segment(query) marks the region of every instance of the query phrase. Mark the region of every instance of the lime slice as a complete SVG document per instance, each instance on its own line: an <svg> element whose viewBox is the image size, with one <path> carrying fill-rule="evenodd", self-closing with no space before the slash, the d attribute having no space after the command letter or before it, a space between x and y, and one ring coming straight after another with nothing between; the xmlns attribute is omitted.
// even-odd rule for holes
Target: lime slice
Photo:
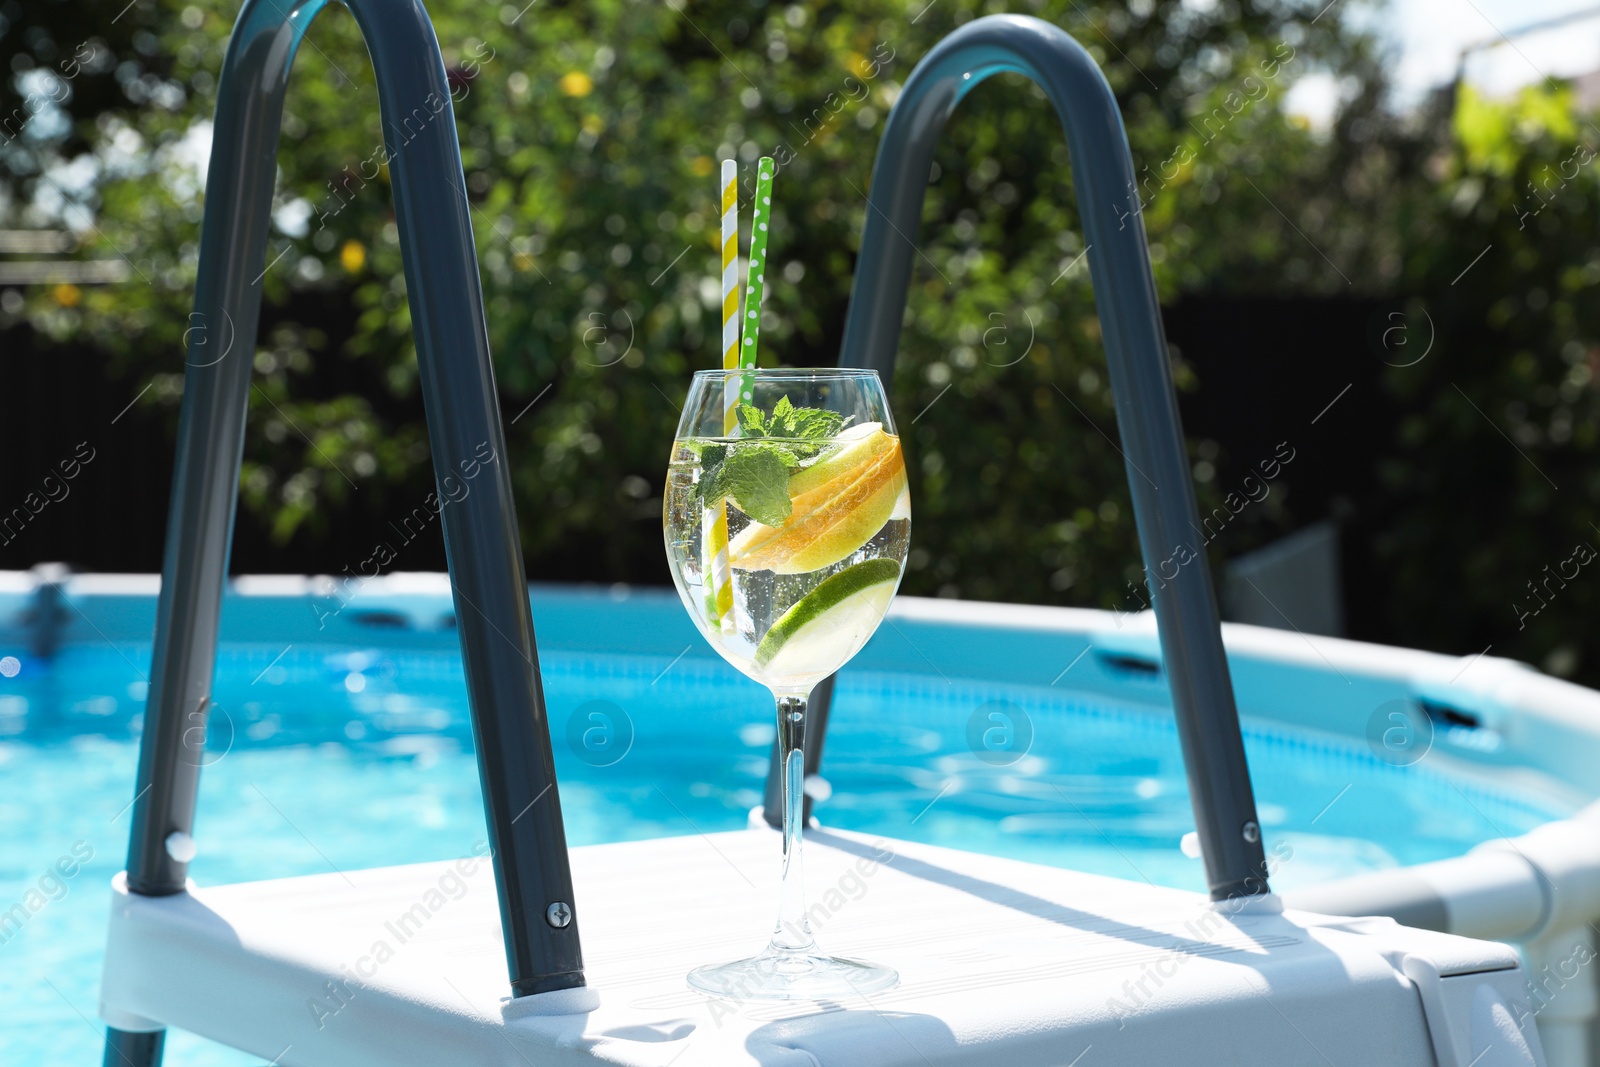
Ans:
<svg viewBox="0 0 1600 1067"><path fill-rule="evenodd" d="M892 559L881 558L859 562L828 578L792 606L767 632L753 657L753 668L771 677L823 676L841 667L870 637L886 612L901 575L900 563Z"/></svg>

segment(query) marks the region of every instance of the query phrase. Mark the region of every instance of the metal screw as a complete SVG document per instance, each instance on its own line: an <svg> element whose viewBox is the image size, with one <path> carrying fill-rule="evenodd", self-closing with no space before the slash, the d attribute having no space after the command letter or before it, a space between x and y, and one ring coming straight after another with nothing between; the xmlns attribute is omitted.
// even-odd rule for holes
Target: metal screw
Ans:
<svg viewBox="0 0 1600 1067"><path fill-rule="evenodd" d="M1249 843L1254 844L1260 841L1260 829L1258 825L1255 821L1247 821L1242 828L1242 836L1245 841Z"/></svg>
<svg viewBox="0 0 1600 1067"><path fill-rule="evenodd" d="M572 910L566 903L558 901L548 906L546 913L547 922L553 927L559 929L567 927L570 923L572 918Z"/></svg>
<svg viewBox="0 0 1600 1067"><path fill-rule="evenodd" d="M168 835L164 842L165 849L168 855L173 861L186 864L192 861L197 855L197 846L193 838L188 834L182 831L174 831Z"/></svg>

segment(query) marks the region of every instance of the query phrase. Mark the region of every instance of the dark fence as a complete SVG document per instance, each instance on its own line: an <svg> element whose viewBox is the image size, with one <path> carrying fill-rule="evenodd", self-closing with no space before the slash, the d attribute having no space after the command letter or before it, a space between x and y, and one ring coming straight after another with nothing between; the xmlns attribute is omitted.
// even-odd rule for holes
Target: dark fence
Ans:
<svg viewBox="0 0 1600 1067"><path fill-rule="evenodd" d="M115 374L105 353L85 344L55 345L18 326L0 334L0 547L0 569L24 569L40 561L63 561L82 571L156 573L160 571L172 472L177 409L134 402L149 381ZM274 542L266 525L243 508L238 514L231 567L233 573L331 573L370 554L374 543L395 537L387 526L390 511L373 505L372 492L357 495L313 537L300 534L286 544ZM371 397L376 413L392 421L421 421L421 400L398 401L376 389L373 367L337 356L320 359L310 380L295 380L308 396L326 397L354 392ZM354 311L342 296L301 296L281 312L263 308L262 337L282 318L308 324L339 340L352 332ZM446 567L442 540L436 532L407 547L404 570L442 570ZM432 488L427 461L417 464L414 486L401 487L402 499L421 500ZM80 446L94 456L67 482L60 462L73 459ZM182 373L182 355L174 350L169 371Z"/></svg>
<svg viewBox="0 0 1600 1067"><path fill-rule="evenodd" d="M1275 519L1245 523L1218 542L1230 554L1328 517L1340 524L1346 630L1350 636L1389 641L1416 636L1396 634L1385 614L1381 565L1372 552L1376 536L1393 513L1376 477L1382 460L1394 452L1397 410L1381 388L1383 315L1394 305L1368 300L1190 298L1165 310L1169 340L1194 370L1199 388L1179 395L1187 435L1218 443L1216 485L1224 491L1238 488L1286 445L1295 457L1273 481Z"/></svg>

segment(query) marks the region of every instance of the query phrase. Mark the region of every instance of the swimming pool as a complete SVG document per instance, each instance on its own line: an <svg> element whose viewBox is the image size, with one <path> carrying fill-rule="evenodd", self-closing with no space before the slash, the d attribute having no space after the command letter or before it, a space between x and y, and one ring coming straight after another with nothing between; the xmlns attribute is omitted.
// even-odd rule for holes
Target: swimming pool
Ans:
<svg viewBox="0 0 1600 1067"><path fill-rule="evenodd" d="M1105 613L1053 613L1066 629L1010 629L992 624L993 607L969 606L972 625L951 628L952 606L905 600L839 683L823 768L834 793L817 811L824 824L1201 890L1202 866L1178 848L1192 824L1177 738L1160 683L1133 627L1086 642L1068 632L1087 620L1105 629ZM308 580L240 580L226 605L210 738L195 754L204 764L193 879L210 884L464 856L486 837L448 591L439 576L403 576L370 586L337 613ZM4 1062L95 1062L101 1051L94 1015L111 877L123 863L154 611L152 578L80 578L65 589L54 656L37 656L22 618L38 594L19 580L0 595L0 831L8 845L0 869L0 911L23 902L27 918L0 933L0 998L16 1007L0 1040ZM759 802L772 733L769 698L705 647L670 591L534 589L534 607L569 841L572 845L736 829ZM1252 715L1242 682L1246 743L1277 889L1374 869L1459 855L1476 844L1570 814L1585 796L1558 775L1522 770L1513 781L1493 772L1497 754L1483 733L1399 767L1360 736ZM169 1045L172 1064L235 1065L260 1061L174 1032ZM1025 755L989 750L977 739L996 723L1032 738ZM1347 677L1359 722L1384 703L1370 678ZM1023 626L1051 609L1011 609Z"/></svg>

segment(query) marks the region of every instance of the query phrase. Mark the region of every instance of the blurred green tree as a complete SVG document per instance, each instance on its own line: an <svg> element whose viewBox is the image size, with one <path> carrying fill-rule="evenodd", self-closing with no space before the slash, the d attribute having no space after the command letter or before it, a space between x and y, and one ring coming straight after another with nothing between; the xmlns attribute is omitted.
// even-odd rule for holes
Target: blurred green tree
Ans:
<svg viewBox="0 0 1600 1067"><path fill-rule="evenodd" d="M715 363L715 161L780 156L763 358L798 366L835 360L877 139L900 84L937 39L998 3L957 0L930 3L595 0L497 8L441 0L430 5L450 72L531 576L664 581L658 522L665 458L689 372ZM956 114L934 165L893 397L911 457L918 537L905 589L917 593L1126 607L1139 567L1124 477L1064 143L1042 95L1019 77L1001 76L975 91ZM1393 183L1414 162L1380 106L1384 83L1374 42L1291 0L1026 0L1015 7L1071 31L1104 67L1126 115L1155 266L1163 292L1381 290L1397 277ZM335 6L317 20L299 57L286 112L266 298L275 324L260 338L242 497L284 539L312 536L349 509L408 509L429 487L426 438L418 418L386 416L373 394L415 400L416 372L372 78L353 18ZM75 15L61 2L25 7L2 6L13 95L64 97L5 147L5 214L18 225L73 225L91 256L123 256L133 269L126 285L37 293L25 312L49 336L98 338L131 381L155 381L142 402L174 413L181 393L180 340L191 300L209 123L233 2L156 0ZM1287 91L1310 75L1349 90L1332 130L1314 133L1284 111ZM319 294L360 307L349 336L332 336L293 315L294 299ZM316 392L314 371L347 361L368 387ZM69 77L60 60L78 53L90 41L99 73Z"/></svg>
<svg viewBox="0 0 1600 1067"><path fill-rule="evenodd" d="M1391 576L1391 629L1396 638L1470 653L1486 648L1595 685L1600 673L1590 622L1600 610L1600 387L1600 308L1593 297L1600 278L1600 129L1576 107L1568 87L1543 84L1506 100L1486 100L1465 87L1454 111L1453 137L1437 145L1427 165L1433 179L1404 216L1405 271L1398 289L1410 298L1400 313L1407 330L1428 328L1433 347L1426 358L1398 360L1385 376L1405 412L1393 451L1381 472L1387 493L1370 525L1381 532L1377 548Z"/></svg>

